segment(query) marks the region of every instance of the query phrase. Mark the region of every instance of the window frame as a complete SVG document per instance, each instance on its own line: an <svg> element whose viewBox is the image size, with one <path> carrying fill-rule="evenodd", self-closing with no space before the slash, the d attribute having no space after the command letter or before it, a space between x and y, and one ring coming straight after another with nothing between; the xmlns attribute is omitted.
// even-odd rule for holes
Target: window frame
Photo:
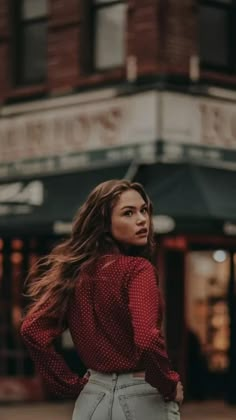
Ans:
<svg viewBox="0 0 236 420"><path fill-rule="evenodd" d="M29 18L25 18L22 13L23 5L24 0L13 0L14 20L15 31L14 32L14 57L13 61L14 69L14 82L17 87L21 87L35 85L43 83L46 81L47 73L38 78L39 77L32 77L32 80L28 80L24 72L24 66L26 44L25 44L23 39L24 33L24 29L28 26L41 23L46 25L48 21L48 11L43 15L38 16ZM45 45L45 51L47 54L47 42Z"/></svg>
<svg viewBox="0 0 236 420"><path fill-rule="evenodd" d="M234 0L228 3L223 1L217 0L199 0L199 16L200 14L200 8L205 6L214 9L222 10L223 12L227 12L227 31L226 40L228 48L228 53L227 62L223 65L217 65L202 59L201 57L200 44L200 35L201 27L199 21L199 51L201 67L204 70L210 70L224 73L233 74L236 72L236 59L234 58L236 54L236 1Z"/></svg>
<svg viewBox="0 0 236 420"><path fill-rule="evenodd" d="M102 9L106 9L111 8L120 4L126 4L128 3L124 0L101 0L101 2L97 3L96 0L92 0L92 5L91 22L92 32L91 36L92 40L91 57L91 62L93 71L97 73L104 73L117 69L123 68L125 65L125 59L123 64L117 65L113 65L102 67L97 67L96 62L96 41L95 36L97 29L97 22L96 20L97 12ZM124 54L126 57L126 50L124 45Z"/></svg>

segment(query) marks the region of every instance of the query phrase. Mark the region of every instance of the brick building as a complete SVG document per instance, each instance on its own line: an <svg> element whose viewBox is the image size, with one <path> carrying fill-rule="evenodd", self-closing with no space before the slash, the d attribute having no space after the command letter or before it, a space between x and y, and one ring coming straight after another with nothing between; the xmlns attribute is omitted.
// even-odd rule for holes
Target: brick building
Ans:
<svg viewBox="0 0 236 420"><path fill-rule="evenodd" d="M0 276L1 280L0 375L0 399L36 398L41 396L41 388L29 358L17 334L22 302L22 285L28 269L38 256L44 254L68 229L75 211L95 184L108 178L123 177L140 180L150 194L156 209L154 220L158 234L158 264L167 306L166 331L171 355L185 382L189 384L189 373L199 382L201 369L206 378L202 396L191 389L190 397L222 397L226 393L231 400L231 380L224 380L235 376L234 358L235 340L233 329L235 315L234 292L236 241L235 191L236 179L236 44L235 40L236 4L234 0L144 0L20 0L0 0L0 9ZM65 354L74 356L66 335L62 341ZM198 353L199 357L196 370L191 370L191 356Z"/></svg>

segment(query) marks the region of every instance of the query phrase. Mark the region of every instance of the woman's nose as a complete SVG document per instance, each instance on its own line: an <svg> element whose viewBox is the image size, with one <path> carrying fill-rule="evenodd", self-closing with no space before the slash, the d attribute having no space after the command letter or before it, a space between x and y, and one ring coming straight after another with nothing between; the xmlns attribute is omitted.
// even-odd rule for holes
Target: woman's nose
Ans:
<svg viewBox="0 0 236 420"><path fill-rule="evenodd" d="M142 224L146 222L146 218L144 214L140 213L137 218L137 222L138 224Z"/></svg>

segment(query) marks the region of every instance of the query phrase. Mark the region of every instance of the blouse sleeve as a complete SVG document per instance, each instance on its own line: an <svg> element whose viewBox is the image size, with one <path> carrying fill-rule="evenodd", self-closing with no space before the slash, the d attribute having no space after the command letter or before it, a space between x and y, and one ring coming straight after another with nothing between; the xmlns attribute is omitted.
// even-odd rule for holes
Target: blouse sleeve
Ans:
<svg viewBox="0 0 236 420"><path fill-rule="evenodd" d="M58 396L66 398L76 398L79 394L86 383L88 379L81 378L70 370L62 356L56 351L53 342L55 338L62 334L66 327L59 327L56 319L45 315L45 309L41 308L37 313L27 316L24 320L21 327L21 334L24 341L35 364L36 369L41 375L50 392Z"/></svg>
<svg viewBox="0 0 236 420"><path fill-rule="evenodd" d="M152 264L143 258L139 258L131 277L129 285L129 306L133 327L135 344L141 352L144 359L146 376L146 381L154 387L156 387L166 400L174 399L176 391L177 382L179 381L179 375L171 369L171 365L166 351L165 342L160 330L161 320L161 310L160 291L158 287L154 270Z"/></svg>

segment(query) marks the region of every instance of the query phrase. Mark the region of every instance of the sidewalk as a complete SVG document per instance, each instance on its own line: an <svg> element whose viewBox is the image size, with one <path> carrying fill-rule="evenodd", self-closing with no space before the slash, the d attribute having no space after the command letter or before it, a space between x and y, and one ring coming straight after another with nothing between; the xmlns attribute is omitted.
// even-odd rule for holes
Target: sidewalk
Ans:
<svg viewBox="0 0 236 420"><path fill-rule="evenodd" d="M72 403L66 403L61 402L57 403L49 403L21 405L6 405L0 406L0 420L10 420L8 419L20 420L71 420L73 405ZM181 420L236 420L236 408L225 406L223 402L219 401L211 401L213 402L193 403L187 403L182 407L181 412L182 413Z"/></svg>
<svg viewBox="0 0 236 420"><path fill-rule="evenodd" d="M182 413L181 420L236 420L236 407L232 407L224 404L224 402L220 401L206 401L208 402L188 403L184 404L181 410Z"/></svg>

